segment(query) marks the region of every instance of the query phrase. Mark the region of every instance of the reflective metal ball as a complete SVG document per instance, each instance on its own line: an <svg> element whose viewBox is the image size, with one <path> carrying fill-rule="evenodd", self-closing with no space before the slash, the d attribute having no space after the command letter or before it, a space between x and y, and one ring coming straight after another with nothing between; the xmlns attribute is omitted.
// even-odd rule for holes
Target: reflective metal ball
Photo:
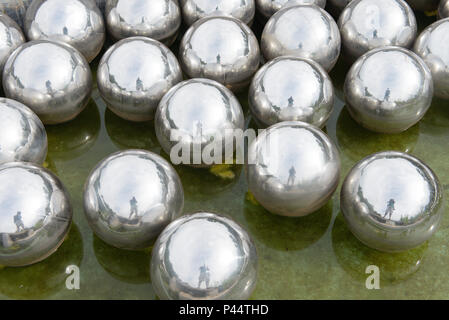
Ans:
<svg viewBox="0 0 449 320"><path fill-rule="evenodd" d="M256 5L254 0L180 0L180 3L183 15L184 22L189 26L198 20L206 16L213 15L221 15L232 16L240 20L249 25L252 23L254 18Z"/></svg>
<svg viewBox="0 0 449 320"><path fill-rule="evenodd" d="M105 27L102 14L92 0L35 0L27 11L25 22L25 31L29 40L41 40L45 39L64 42L71 45L81 52L90 63L95 58L101 50L105 39Z"/></svg>
<svg viewBox="0 0 449 320"><path fill-rule="evenodd" d="M1 0L0 3L0 13L2 13L8 16L13 20L22 28L24 27L25 16L26 14L27 9L30 5L33 0Z"/></svg>
<svg viewBox="0 0 449 320"><path fill-rule="evenodd" d="M0 72L2 72L5 64L7 60L14 50L26 41L24 36L20 28L11 18L4 14L0 14Z"/></svg>
<svg viewBox="0 0 449 320"><path fill-rule="evenodd" d="M0 164L19 161L28 162L32 162L41 165L45 160L47 153L47 136L44 125L34 112L20 102L5 98L0 98Z"/></svg>
<svg viewBox="0 0 449 320"><path fill-rule="evenodd" d="M221 17L207 17L198 21L192 26L188 30L185 34L180 45L180 52L179 57L181 65L185 73L191 78L208 78L219 82L226 86L232 90L238 90L248 85L252 77L259 67L260 59L260 52L258 42L255 36L249 27L239 20L231 17L219 16Z"/></svg>
<svg viewBox="0 0 449 320"><path fill-rule="evenodd" d="M449 18L449 0L441 0L438 11L438 15L440 19Z"/></svg>
<svg viewBox="0 0 449 320"><path fill-rule="evenodd" d="M267 18L269 18L275 13L280 10L284 6L288 5L301 4L313 4L323 8L326 6L326 0L255 0L256 2L257 8L260 13Z"/></svg>
<svg viewBox="0 0 449 320"><path fill-rule="evenodd" d="M382 133L398 133L406 130L417 123L424 116L432 101L433 91L433 84L431 72L422 59L412 52L406 49L398 47L383 47L370 51L358 59L348 72L344 86L345 97L348 110L354 120L367 129Z"/></svg>
<svg viewBox="0 0 449 320"><path fill-rule="evenodd" d="M114 153L99 163L91 172L85 185L84 194L84 209L88 221L95 234L108 244L123 249L142 249L150 246L165 227L182 213L184 201L184 195L182 185L177 173L166 160L154 153L142 150L128 150Z"/></svg>
<svg viewBox="0 0 449 320"><path fill-rule="evenodd" d="M435 91L435 95L443 99L449 99L449 18L438 20L438 21L432 24L424 30L416 40L414 50L425 62L430 69L432 74Z"/></svg>
<svg viewBox="0 0 449 320"><path fill-rule="evenodd" d="M266 127L282 121L301 121L309 123L319 127L323 127L328 119L333 110L334 94L333 85L326 71L317 63L311 60L296 57L282 56L275 59L266 64L257 72L252 81L249 93L249 105L253 116L258 124L263 127Z"/></svg>
<svg viewBox="0 0 449 320"><path fill-rule="evenodd" d="M73 119L83 110L89 100L92 87L92 78L89 65L84 57L74 48L61 42L53 42L46 40L37 40L25 43L14 51L5 64L3 75L3 87L7 97L21 102L29 107L37 114L44 124L55 124L65 122Z"/></svg>
<svg viewBox="0 0 449 320"><path fill-rule="evenodd" d="M355 0L346 6L340 16L338 23L340 30L342 41L343 52L353 58L357 58L368 51L375 48L386 46L398 46L408 48L412 46L417 34L417 23L413 11L407 3L403 0Z"/></svg>
<svg viewBox="0 0 449 320"><path fill-rule="evenodd" d="M244 130L244 114L239 102L229 89L213 80L197 78L182 82L172 88L162 99L158 107L155 118L155 129L157 138L165 152L171 156L171 161L175 164L188 164L196 166L206 166L224 163L227 149L233 151L230 147L234 146L232 136L237 129ZM207 155L207 160L203 155Z"/></svg>
<svg viewBox="0 0 449 320"><path fill-rule="evenodd" d="M415 10L425 11L432 12L430 11L435 11L437 8L440 0L406 0L411 7Z"/></svg>
<svg viewBox="0 0 449 320"><path fill-rule="evenodd" d="M268 60L284 55L292 55L304 58L309 58L319 63L322 67L328 71L332 69L338 59L340 52L341 42L339 30L337 25L333 18L325 11L317 6L305 5L296 5L284 8L277 12L270 18L263 31L261 43L261 47L264 57Z"/></svg>
<svg viewBox="0 0 449 320"><path fill-rule="evenodd" d="M145 121L152 120L159 102L165 93L173 86L182 80L182 71L174 54L163 44L155 40L145 37L132 37L121 40L114 45L105 53L100 62L97 71L97 78L98 88L102 97L106 101L108 108L122 118L133 121Z"/></svg>
<svg viewBox="0 0 449 320"><path fill-rule="evenodd" d="M49 171L33 164L21 162L12 162L0 166L0 266L24 266L38 262L46 258L56 251L63 241L70 227L72 219L72 210L68 193L63 185L57 177Z"/></svg>
<svg viewBox="0 0 449 320"><path fill-rule="evenodd" d="M327 135L316 127L306 123L297 121L285 122L273 125L261 133L251 144L248 151L248 162L246 166L246 176L248 183L248 188L260 204L270 212L283 216L298 217L307 215L318 210L328 202L338 185L340 173L340 158L337 148Z"/></svg>
<svg viewBox="0 0 449 320"><path fill-rule="evenodd" d="M349 173L343 184L341 192L341 210L349 228L358 239L368 246L381 251L394 252L407 250L418 246L430 238L437 229L444 210L443 197L443 191L436 175L427 165L418 159L405 153L389 151L375 154L367 157L356 164Z"/></svg>
<svg viewBox="0 0 449 320"><path fill-rule="evenodd" d="M231 219L215 214L202 212L181 217L170 224L161 234L152 250L151 269L151 279L155 292L160 299L188 300L243 300L249 298L256 284L257 276L257 254L255 246L247 232Z"/></svg>
<svg viewBox="0 0 449 320"><path fill-rule="evenodd" d="M105 14L108 31L114 38L119 39L135 36L145 36L160 41L169 46L173 43L176 38L181 22L181 12L177 0L108 0L106 4Z"/></svg>

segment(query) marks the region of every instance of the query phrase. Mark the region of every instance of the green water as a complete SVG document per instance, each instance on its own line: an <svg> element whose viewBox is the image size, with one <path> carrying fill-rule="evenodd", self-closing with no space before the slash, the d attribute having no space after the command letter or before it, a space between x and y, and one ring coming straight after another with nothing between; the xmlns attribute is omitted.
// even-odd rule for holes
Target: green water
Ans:
<svg viewBox="0 0 449 320"><path fill-rule="evenodd" d="M446 269L449 265L449 213L445 214L440 228L433 238L419 248L400 254L385 254L368 248L355 239L346 227L339 210L339 188L331 201L318 212L303 218L286 218L272 215L249 199L242 166L235 166L232 170L233 179L222 179L205 170L177 166L185 191L185 212L210 211L225 214L233 218L249 231L258 249L259 261L258 283L252 299L449 299L449 275ZM24 268L4 268L0 270L0 299L155 299L149 273L151 250L137 252L123 251L109 246L93 235L83 214L82 201L83 183L96 163L114 151L132 148L142 148L161 154L161 148L158 143L151 123L133 123L122 120L107 110L95 88L90 104L78 118L67 124L47 127L49 142L49 151L46 165L61 178L71 194L74 211L74 223L67 239L55 254L43 262ZM429 111L421 122L404 133L397 135L373 134L359 127L350 117L344 106L341 89L348 66L341 60L331 74L338 96L333 114L325 130L340 149L342 161L342 180L355 162L372 153L384 150L396 150L408 152L419 157L432 167L443 183L447 200L449 195L449 102L435 100ZM368 265L376 265L380 267L381 290L368 290L365 286L366 277L365 270ZM80 290L69 291L65 285L67 275L64 270L70 265L79 265L81 278ZM248 114L247 97L243 93L239 97L246 114ZM420 17L421 24L432 19Z"/></svg>

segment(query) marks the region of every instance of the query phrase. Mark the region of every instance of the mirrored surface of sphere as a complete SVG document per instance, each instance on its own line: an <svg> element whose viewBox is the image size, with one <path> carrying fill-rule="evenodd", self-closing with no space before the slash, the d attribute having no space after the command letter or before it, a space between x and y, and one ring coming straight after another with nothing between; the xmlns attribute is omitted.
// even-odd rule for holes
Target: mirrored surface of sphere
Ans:
<svg viewBox="0 0 449 320"><path fill-rule="evenodd" d="M433 91L433 82L430 70L421 58L409 50L398 47L384 47L370 51L358 59L348 72L344 86L345 98L349 112L354 120L367 129L382 133L398 133L406 130L418 122L426 113L432 101Z"/></svg>
<svg viewBox="0 0 449 320"><path fill-rule="evenodd" d="M23 161L24 162L31 162L42 165L47 155L47 135L43 124L36 114L27 107L19 102L5 98L0 98L0 163Z"/></svg>
<svg viewBox="0 0 449 320"><path fill-rule="evenodd" d="M275 13L280 10L283 6L287 5L300 4L310 4L319 6L323 9L326 5L326 0L256 0L257 9L264 17L269 18Z"/></svg>
<svg viewBox="0 0 449 320"><path fill-rule="evenodd" d="M72 219L72 210L68 193L58 178L48 170L30 163L17 162L0 165L0 265L7 266L25 266L41 261L56 251L64 239L70 227Z"/></svg>
<svg viewBox="0 0 449 320"><path fill-rule="evenodd" d="M435 11L437 8L440 0L406 0L411 7L415 10L426 11L428 12Z"/></svg>
<svg viewBox="0 0 449 320"><path fill-rule="evenodd" d="M246 176L249 189L260 204L269 211L276 214L293 217L304 216L316 211L326 204L338 186L340 171L340 158L336 147L329 137L316 127L306 123L297 121L287 121L273 125L261 133L251 144L248 151L248 163L246 167Z"/></svg>
<svg viewBox="0 0 449 320"><path fill-rule="evenodd" d="M422 58L430 69L432 74L435 92L435 95L443 99L449 99L449 18L439 20L428 27L421 33L415 43L414 51Z"/></svg>
<svg viewBox="0 0 449 320"><path fill-rule="evenodd" d="M142 249L151 246L156 238L167 225L182 213L184 201L184 195L181 182L175 170L166 160L152 152L141 150L129 150L114 153L99 163L92 171L85 185L84 196L84 211L90 226L96 235L108 244L123 249Z"/></svg>
<svg viewBox="0 0 449 320"><path fill-rule="evenodd" d="M180 1L184 22L189 26L198 20L206 16L213 15L221 15L232 16L240 20L249 25L252 23L255 13L256 4L254 0L180 0Z"/></svg>
<svg viewBox="0 0 449 320"><path fill-rule="evenodd" d="M417 23L413 11L405 1L401 0L355 0L346 6L340 16L338 23L341 35L343 52L354 59L359 57L363 54L372 49L385 46L398 46L408 48L412 46L417 34Z"/></svg>
<svg viewBox="0 0 449 320"><path fill-rule="evenodd" d="M440 19L449 18L449 0L441 0L438 11L438 15Z"/></svg>
<svg viewBox="0 0 449 320"><path fill-rule="evenodd" d="M325 11L317 6L305 5L295 5L286 7L280 10L271 17L265 26L262 36L261 45L261 49L265 58L269 60L279 56L290 55L311 59L319 63L325 70L330 71L336 63L340 53L341 42L340 33L337 25L333 18Z"/></svg>
<svg viewBox="0 0 449 320"><path fill-rule="evenodd" d="M358 239L368 246L381 251L393 252L407 250L418 246L431 237L438 227L443 211L443 192L437 177L429 167L418 159L405 153L389 151L375 154L363 159L353 167L344 181L341 192L341 210L349 228Z"/></svg>
<svg viewBox="0 0 449 320"><path fill-rule="evenodd" d="M6 96L25 104L37 114L44 124L55 124L65 122L73 119L83 110L89 100L92 87L92 79L90 67L85 58L74 48L64 43L45 40L37 40L25 43L15 50L6 62L3 74L3 85Z"/></svg>
<svg viewBox="0 0 449 320"><path fill-rule="evenodd" d="M105 39L105 27L102 15L95 3L91 0L35 0L27 11L25 22L25 31L29 40L39 40L46 39L68 43L81 52L90 63L95 58L101 50Z"/></svg>
<svg viewBox="0 0 449 320"><path fill-rule="evenodd" d="M178 30L181 24L181 12L177 0L107 0L105 12L107 28L109 32L114 38L119 39L135 36L145 36L163 42L169 47L176 38Z"/></svg>
<svg viewBox="0 0 449 320"><path fill-rule="evenodd" d="M247 232L231 219L215 214L202 212L181 217L170 224L159 237L152 251L151 270L151 278L154 290L160 299L179 300L183 299L196 300L223 300L234 299L241 300L249 298L255 286L257 278L257 254L255 246Z"/></svg>
<svg viewBox="0 0 449 320"><path fill-rule="evenodd" d="M2 72L5 64L7 60L14 50L18 47L25 42L25 38L20 28L11 18L4 14L0 14L0 72Z"/></svg>
<svg viewBox="0 0 449 320"><path fill-rule="evenodd" d="M309 123L319 127L323 127L333 110L334 95L332 82L324 69L318 64L311 60L294 57L283 56L275 59L264 65L256 74L251 83L249 94L249 104L252 114L259 125L263 127L266 127L282 121L301 121Z"/></svg>
<svg viewBox="0 0 449 320"><path fill-rule="evenodd" d="M259 66L260 60L260 52L258 42L255 36L249 27L239 20L231 17L219 16L221 17L207 17L200 20L190 27L184 36L180 45L179 59L184 72L191 78L208 78L219 82L232 90L239 90L247 86Z"/></svg>
<svg viewBox="0 0 449 320"><path fill-rule="evenodd" d="M182 72L175 55L163 44L155 40L145 37L132 37L121 40L110 48L102 58L97 70L97 82L100 93L110 109L119 116L125 119L133 121L147 121L153 119L158 104L165 93L174 85L182 80Z"/></svg>
<svg viewBox="0 0 449 320"><path fill-rule="evenodd" d="M232 156L234 148L233 136L237 129L244 130L244 115L239 102L229 89L215 81L207 79L192 79L180 83L172 88L162 99L158 107L155 118L155 129L158 140L165 152L170 155L172 163L177 164L183 163L198 166L207 166L224 163L228 156Z"/></svg>

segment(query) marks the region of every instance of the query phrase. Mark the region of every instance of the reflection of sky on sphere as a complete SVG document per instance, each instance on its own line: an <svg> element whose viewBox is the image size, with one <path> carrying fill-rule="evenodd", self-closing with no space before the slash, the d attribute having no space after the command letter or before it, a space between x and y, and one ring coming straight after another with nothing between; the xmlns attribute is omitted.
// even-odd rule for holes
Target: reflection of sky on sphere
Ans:
<svg viewBox="0 0 449 320"><path fill-rule="evenodd" d="M29 138L26 134L30 135L30 130L28 121L23 114L21 114L19 110L10 106L0 103L0 113L2 116L0 120L0 124L2 131L8 133L0 135L0 152L20 151L13 149L20 145L27 145L21 141L25 141ZM28 128L28 132L26 131Z"/></svg>
<svg viewBox="0 0 449 320"><path fill-rule="evenodd" d="M116 7L117 13L121 16L123 20L130 24L137 25L143 23L147 23L152 24L156 23L164 16L168 9L167 1L155 0L148 1L136 0L119 0Z"/></svg>
<svg viewBox="0 0 449 320"><path fill-rule="evenodd" d="M449 65L449 23L447 20L446 23L441 24L432 31L432 35L429 39L427 46L431 54L437 55L439 59L443 60L446 65Z"/></svg>

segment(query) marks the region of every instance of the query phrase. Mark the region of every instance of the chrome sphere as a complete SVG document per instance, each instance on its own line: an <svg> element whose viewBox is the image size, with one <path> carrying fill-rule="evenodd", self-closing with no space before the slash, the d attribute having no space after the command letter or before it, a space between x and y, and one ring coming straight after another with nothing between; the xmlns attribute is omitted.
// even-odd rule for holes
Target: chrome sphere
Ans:
<svg viewBox="0 0 449 320"><path fill-rule="evenodd" d="M417 23L413 11L405 1L401 0L355 0L346 6L340 16L338 23L340 30L342 41L343 52L353 58L357 58L372 49L385 46L398 46L408 48L412 46L417 34Z"/></svg>
<svg viewBox="0 0 449 320"><path fill-rule="evenodd" d="M260 204L270 212L284 216L297 217L304 216L316 211L327 203L338 186L340 171L340 159L338 151L333 142L320 130L316 127L306 123L297 121L285 122L273 125L261 133L251 144L248 151L248 162L246 166L246 176L249 189Z"/></svg>
<svg viewBox="0 0 449 320"><path fill-rule="evenodd" d="M417 158L402 152L389 151L370 155L356 164L349 173L344 182L341 191L341 210L349 228L358 239L368 246L381 251L392 252L407 250L418 246L431 237L436 231L443 213L443 191L435 174L429 167Z"/></svg>
<svg viewBox="0 0 449 320"><path fill-rule="evenodd" d="M184 22L189 26L198 20L206 16L213 15L221 15L232 16L240 20L249 25L253 22L256 6L254 0L180 0L181 9L183 14Z"/></svg>
<svg viewBox="0 0 449 320"><path fill-rule="evenodd" d="M174 54L163 44L155 40L145 37L131 37L120 41L111 47L102 58L97 70L97 80L100 93L110 109L119 116L125 119L133 121L145 121L152 120L159 102L165 93L173 86L182 80L182 71Z"/></svg>
<svg viewBox="0 0 449 320"><path fill-rule="evenodd" d="M317 62L325 69L329 71L333 68L340 54L341 41L338 26L332 17L325 11L317 6L303 5L296 5L284 8L273 15L265 26L262 36L261 47L264 57L268 60L284 55L291 55L311 59Z"/></svg>
<svg viewBox="0 0 449 320"><path fill-rule="evenodd" d="M89 100L92 87L92 78L89 65L84 57L74 48L61 42L53 42L46 40L37 40L25 43L15 50L6 62L3 73L3 87L7 97L21 102L33 110L40 118L44 124L55 124L65 122L73 119L83 110Z"/></svg>
<svg viewBox="0 0 449 320"><path fill-rule="evenodd" d="M435 11L437 8L440 0L406 0L413 9L423 11L430 11L428 12Z"/></svg>
<svg viewBox="0 0 449 320"><path fill-rule="evenodd" d="M193 300L243 300L249 298L255 286L257 278L257 255L256 248L247 232L231 219L211 213L202 212L181 217L170 224L161 234L152 250L151 269L151 279L155 292L160 299Z"/></svg>
<svg viewBox="0 0 449 320"><path fill-rule="evenodd" d="M430 69L432 74L435 91L435 95L443 99L449 99L449 18L439 20L425 29L418 38L415 43L414 51L422 58Z"/></svg>
<svg viewBox="0 0 449 320"><path fill-rule="evenodd" d="M28 162L32 162L41 165L45 161L47 153L47 136L44 125L34 112L20 102L5 98L0 98L0 164L19 161Z"/></svg>
<svg viewBox="0 0 449 320"><path fill-rule="evenodd" d="M0 72L2 72L5 64L7 60L14 50L26 41L24 36L20 28L11 18L6 15L0 13Z"/></svg>
<svg viewBox="0 0 449 320"><path fill-rule="evenodd" d="M155 118L155 128L157 139L166 153L170 155L173 164L188 164L196 166L207 166L224 163L224 156L228 155L229 146L234 146L232 136L236 129L244 130L244 115L240 104L236 97L224 86L212 80L199 78L182 82L172 88L162 99L158 107Z"/></svg>
<svg viewBox="0 0 449 320"><path fill-rule="evenodd" d="M91 0L34 0L27 13L25 21L25 31L29 40L41 40L46 39L63 42L71 45L81 52L90 63L95 58L101 50L105 39L105 27L102 15L95 3Z"/></svg>
<svg viewBox="0 0 449 320"><path fill-rule="evenodd" d="M260 52L258 42L255 36L249 27L239 20L231 17L221 16L219 17L207 17L198 21L188 29L183 38L180 47L179 59L184 72L191 78L208 78L219 82L233 90L238 90L248 85L252 77L259 67L260 59Z"/></svg>
<svg viewBox="0 0 449 320"><path fill-rule="evenodd" d="M63 185L57 177L49 171L33 164L21 162L12 162L0 166L0 265L7 266L25 266L41 261L54 253L63 241L70 227L72 219L72 210L68 193Z"/></svg>
<svg viewBox="0 0 449 320"><path fill-rule="evenodd" d="M2 13L8 16L12 19L22 28L23 28L27 9L30 5L33 0L0 0L0 13Z"/></svg>
<svg viewBox="0 0 449 320"><path fill-rule="evenodd" d="M290 5L299 4L313 4L323 8L326 6L326 0L255 0L258 10L264 17L269 18L275 13L280 10L284 6Z"/></svg>
<svg viewBox="0 0 449 320"><path fill-rule="evenodd" d="M152 152L141 150L129 150L114 153L99 163L92 171L85 185L84 196L84 209L89 224L97 236L110 245L124 249L142 249L151 246L159 234L168 224L182 213L184 201L184 195L181 182L175 170L166 160Z"/></svg>
<svg viewBox="0 0 449 320"><path fill-rule="evenodd" d="M348 110L354 120L367 129L382 133L398 133L406 130L417 123L425 114L432 102L433 90L433 84L431 72L422 59L412 52L406 49L398 47L384 47L370 51L357 60L348 72L344 86L345 97Z"/></svg>
<svg viewBox="0 0 449 320"><path fill-rule="evenodd" d="M449 0L441 0L438 11L438 15L440 19L449 18Z"/></svg>
<svg viewBox="0 0 449 320"><path fill-rule="evenodd" d="M145 36L163 42L168 46L172 44L176 38L181 22L181 12L177 0L107 0L105 12L107 27L109 32L114 38L119 39L135 36Z"/></svg>
<svg viewBox="0 0 449 320"><path fill-rule="evenodd" d="M283 56L274 59L262 67L256 74L251 83L249 94L249 103L250 109L256 121L260 126L265 127L284 121L300 121L307 122L319 127L323 127L328 119L333 110L334 94L332 82L324 69L317 63L311 60L295 57Z"/></svg>

